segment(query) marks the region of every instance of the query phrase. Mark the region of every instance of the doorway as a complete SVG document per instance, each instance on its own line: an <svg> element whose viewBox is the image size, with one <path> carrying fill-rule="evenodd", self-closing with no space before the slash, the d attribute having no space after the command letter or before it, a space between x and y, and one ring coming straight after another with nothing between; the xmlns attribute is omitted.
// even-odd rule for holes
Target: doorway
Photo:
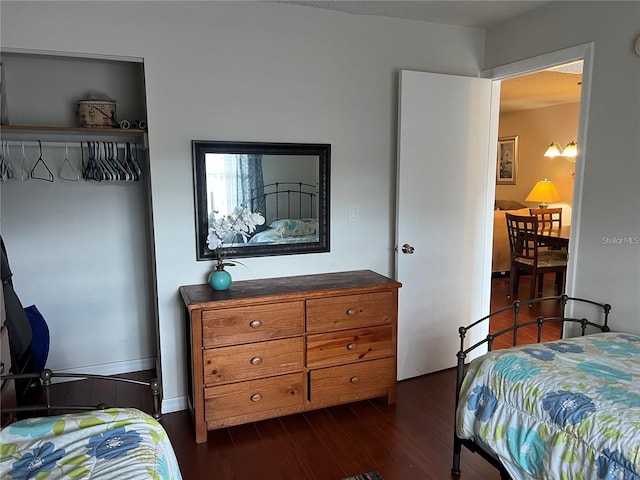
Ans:
<svg viewBox="0 0 640 480"><path fill-rule="evenodd" d="M501 180L499 168L496 175L491 291L491 311L510 304L518 298L524 300L528 298L530 279L524 276L519 289L511 298L507 296L509 281L510 260L505 217L506 212L522 215L529 215L528 209L538 207L528 198L536 183L546 178L553 183L559 195L549 207L562 209L562 225L571 226L574 189L576 157L570 155L569 145L576 145L580 120L583 60L578 60L503 80L501 84L498 135L498 145L511 143L517 148L511 178ZM547 274L542 286L542 296L555 295L554 278ZM506 326L497 324L490 325L490 331L495 332Z"/></svg>

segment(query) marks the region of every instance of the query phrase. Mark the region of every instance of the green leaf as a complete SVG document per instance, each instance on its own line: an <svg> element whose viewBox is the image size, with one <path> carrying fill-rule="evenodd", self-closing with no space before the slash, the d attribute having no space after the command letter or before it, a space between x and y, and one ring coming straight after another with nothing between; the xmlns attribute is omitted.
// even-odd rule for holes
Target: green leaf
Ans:
<svg viewBox="0 0 640 480"><path fill-rule="evenodd" d="M18 446L17 444L9 443L0 443L0 455L4 456L6 455L10 455L18 451ZM3 461L8 460L10 459L3 459Z"/></svg>
<svg viewBox="0 0 640 480"><path fill-rule="evenodd" d="M540 428L538 430L538 434L541 439L546 439L544 438L548 437L549 433L547 425L543 424L542 424Z"/></svg>
<svg viewBox="0 0 640 480"><path fill-rule="evenodd" d="M602 429L601 430L601 434L606 438L613 439L617 439L615 440L622 438L623 435L616 429L612 427L606 427Z"/></svg>
<svg viewBox="0 0 640 480"><path fill-rule="evenodd" d="M112 428L116 429L115 428L127 426L132 424L133 423L129 420L124 420L113 424Z"/></svg>
<svg viewBox="0 0 640 480"><path fill-rule="evenodd" d="M87 477L91 475L91 471L87 468L85 467L81 467L73 470L69 472L67 472L67 476L71 478L77 479L78 478Z"/></svg>
<svg viewBox="0 0 640 480"><path fill-rule="evenodd" d="M572 463L578 460L580 458L571 450L566 450L562 453L561 458L562 460L568 463Z"/></svg>
<svg viewBox="0 0 640 480"><path fill-rule="evenodd" d="M81 420L79 423L81 428L89 428L93 426L102 425L100 424L105 424L106 422L100 419L96 418L86 418L88 419Z"/></svg>
<svg viewBox="0 0 640 480"><path fill-rule="evenodd" d="M162 434L155 430L152 430L149 432L151 437L154 442L154 443L158 444L162 442L164 438L164 434Z"/></svg>
<svg viewBox="0 0 640 480"><path fill-rule="evenodd" d="M586 419L581 422L579 427L578 430L582 435L585 435L591 428L591 419Z"/></svg>
<svg viewBox="0 0 640 480"><path fill-rule="evenodd" d="M145 417L144 419L145 423L155 427L161 426L160 425L157 420L156 420L152 417Z"/></svg>
<svg viewBox="0 0 640 480"><path fill-rule="evenodd" d="M61 460L60 465L79 465L85 462L89 457L88 455L76 455L78 456L68 457L63 457L62 462Z"/></svg>
<svg viewBox="0 0 640 480"><path fill-rule="evenodd" d="M565 443L566 434L562 432L559 432L551 438L550 445L555 447L561 444Z"/></svg>
<svg viewBox="0 0 640 480"><path fill-rule="evenodd" d="M150 476L151 480L161 480L161 478L158 472L151 468L147 467L146 471Z"/></svg>
<svg viewBox="0 0 640 480"><path fill-rule="evenodd" d="M54 423L53 428L53 432L56 436L60 435L65 431L65 427L66 423L64 420L59 420Z"/></svg>

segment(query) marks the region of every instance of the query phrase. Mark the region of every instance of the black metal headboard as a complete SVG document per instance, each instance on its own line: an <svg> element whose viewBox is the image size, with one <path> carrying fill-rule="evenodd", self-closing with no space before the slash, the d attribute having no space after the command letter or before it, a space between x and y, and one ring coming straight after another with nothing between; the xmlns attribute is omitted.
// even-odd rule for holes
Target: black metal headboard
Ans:
<svg viewBox="0 0 640 480"><path fill-rule="evenodd" d="M307 218L317 218L317 208L318 186L302 182L274 182L258 189L253 189L251 197L251 211L257 210L256 206L260 203L266 206L266 212L264 212L267 223L275 219L290 218L294 219Z"/></svg>

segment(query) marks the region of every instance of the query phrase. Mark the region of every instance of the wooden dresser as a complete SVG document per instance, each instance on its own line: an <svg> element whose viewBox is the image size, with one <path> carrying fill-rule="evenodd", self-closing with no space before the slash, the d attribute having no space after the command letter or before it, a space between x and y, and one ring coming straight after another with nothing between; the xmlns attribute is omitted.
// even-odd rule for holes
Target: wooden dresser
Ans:
<svg viewBox="0 0 640 480"><path fill-rule="evenodd" d="M370 271L343 272L234 282L228 291L215 291L207 284L180 287L186 315L188 364L188 394L198 443L206 441L209 430L385 395L389 403L395 402L396 384L397 306L399 282Z"/></svg>

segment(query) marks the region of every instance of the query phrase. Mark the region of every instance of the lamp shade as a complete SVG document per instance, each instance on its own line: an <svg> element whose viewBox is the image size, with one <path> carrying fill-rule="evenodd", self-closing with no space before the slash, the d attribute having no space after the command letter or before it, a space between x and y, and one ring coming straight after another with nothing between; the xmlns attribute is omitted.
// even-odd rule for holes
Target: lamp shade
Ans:
<svg viewBox="0 0 640 480"><path fill-rule="evenodd" d="M575 160L577 156L577 144L573 141L568 144L567 145L562 152L562 156L567 158L567 160L575 162L577 160Z"/></svg>
<svg viewBox="0 0 640 480"><path fill-rule="evenodd" d="M540 181L538 181L524 201L538 203L540 208L546 208L549 203L558 202L561 198L553 182L547 179Z"/></svg>
<svg viewBox="0 0 640 480"><path fill-rule="evenodd" d="M544 154L545 157L556 157L562 155L562 149L559 144L555 143L551 143Z"/></svg>

